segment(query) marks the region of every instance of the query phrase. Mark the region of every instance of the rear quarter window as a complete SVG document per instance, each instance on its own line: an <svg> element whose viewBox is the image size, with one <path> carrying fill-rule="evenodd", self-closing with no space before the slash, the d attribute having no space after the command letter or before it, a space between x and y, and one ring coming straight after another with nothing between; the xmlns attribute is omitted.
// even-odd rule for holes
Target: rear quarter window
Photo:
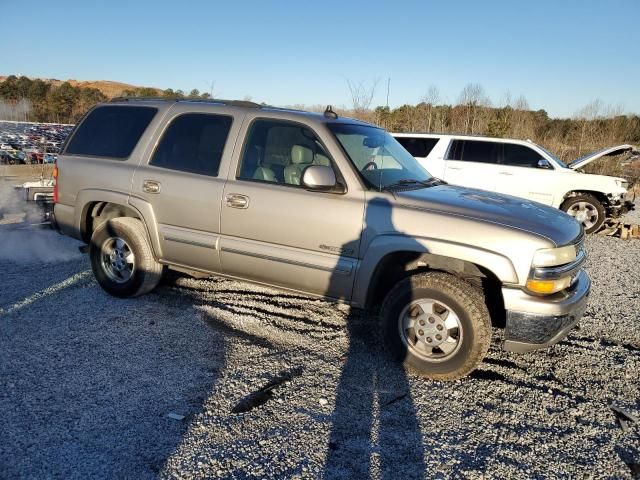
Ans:
<svg viewBox="0 0 640 480"><path fill-rule="evenodd" d="M434 138L427 138L405 137L395 137L396 139L413 157L424 158L428 156L440 139Z"/></svg>
<svg viewBox="0 0 640 480"><path fill-rule="evenodd" d="M157 108L137 106L100 106L91 111L80 125L68 143L64 153L68 155L94 156L111 158L124 160L129 157L143 133L157 112Z"/></svg>

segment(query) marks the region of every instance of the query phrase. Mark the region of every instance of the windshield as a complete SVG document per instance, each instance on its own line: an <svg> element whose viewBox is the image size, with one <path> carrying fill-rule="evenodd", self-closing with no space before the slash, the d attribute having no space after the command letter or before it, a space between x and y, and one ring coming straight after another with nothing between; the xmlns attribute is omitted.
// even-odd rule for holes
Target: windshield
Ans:
<svg viewBox="0 0 640 480"><path fill-rule="evenodd" d="M361 125L333 123L328 126L344 149L349 158L369 187L379 190L383 190L393 185L410 181L423 182L430 181L433 177L387 132L379 128Z"/></svg>
<svg viewBox="0 0 640 480"><path fill-rule="evenodd" d="M550 157L559 165L563 168L569 168L566 164L555 155L554 154L543 147L539 145L536 145L542 150Z"/></svg>

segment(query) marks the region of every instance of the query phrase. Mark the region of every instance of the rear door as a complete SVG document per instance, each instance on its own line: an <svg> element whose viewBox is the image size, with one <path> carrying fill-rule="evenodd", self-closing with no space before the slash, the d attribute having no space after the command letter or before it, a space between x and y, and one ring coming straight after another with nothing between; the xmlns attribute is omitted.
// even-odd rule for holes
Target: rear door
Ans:
<svg viewBox="0 0 640 480"><path fill-rule="evenodd" d="M143 161L135 173L132 186L132 195L143 199L152 205L159 232L162 260L186 267L216 272L220 271L218 247L220 228L220 205L232 153L243 115L232 108L219 107L214 111L203 106L178 102L168 113L164 129L156 133L144 158L149 159L148 163Z"/></svg>
<svg viewBox="0 0 640 480"><path fill-rule="evenodd" d="M500 166L499 161L501 150L501 144L490 140L453 139L446 154L446 166L444 179L451 184L493 191L495 190Z"/></svg>
<svg viewBox="0 0 640 480"><path fill-rule="evenodd" d="M557 184L561 179L549 161L545 162L546 168L540 167L537 163L545 158L540 153L528 146L512 143L502 143L503 149L501 157L501 164L497 178L496 191L540 202L549 205L553 204Z"/></svg>

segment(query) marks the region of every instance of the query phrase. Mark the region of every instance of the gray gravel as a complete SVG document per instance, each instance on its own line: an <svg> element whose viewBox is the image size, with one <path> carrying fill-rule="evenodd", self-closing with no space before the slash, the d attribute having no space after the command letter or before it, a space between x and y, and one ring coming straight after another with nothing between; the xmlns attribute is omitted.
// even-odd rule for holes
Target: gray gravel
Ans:
<svg viewBox="0 0 640 480"><path fill-rule="evenodd" d="M0 257L0 478L193 478L305 477L354 478L490 477L494 478L571 477L632 478L632 464L640 462L640 425L629 424L624 432L609 405L615 405L640 416L640 330L638 326L640 242L593 236L586 239L594 291L580 330L552 349L523 356L500 351L497 339L482 367L469 378L451 383L431 382L404 372L382 358L367 319L343 306L224 279L197 280L173 276L153 293L135 300L118 300L105 294L93 280L86 257L77 253L77 243L47 230L31 233L54 247L57 255L37 262ZM273 389L271 397L248 412L235 414L230 411L246 396L287 372L293 377Z"/></svg>

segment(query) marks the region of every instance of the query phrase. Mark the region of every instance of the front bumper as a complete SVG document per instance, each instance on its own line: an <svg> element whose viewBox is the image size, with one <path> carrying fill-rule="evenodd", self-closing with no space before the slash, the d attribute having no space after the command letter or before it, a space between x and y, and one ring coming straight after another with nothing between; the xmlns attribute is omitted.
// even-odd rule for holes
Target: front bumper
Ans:
<svg viewBox="0 0 640 480"><path fill-rule="evenodd" d="M575 281L570 289L548 297L538 297L530 295L520 289L506 288L502 289L506 312L506 321L504 349L510 351L522 353L550 346L562 340L577 324L585 311L590 290L591 282L586 272L580 270Z"/></svg>

